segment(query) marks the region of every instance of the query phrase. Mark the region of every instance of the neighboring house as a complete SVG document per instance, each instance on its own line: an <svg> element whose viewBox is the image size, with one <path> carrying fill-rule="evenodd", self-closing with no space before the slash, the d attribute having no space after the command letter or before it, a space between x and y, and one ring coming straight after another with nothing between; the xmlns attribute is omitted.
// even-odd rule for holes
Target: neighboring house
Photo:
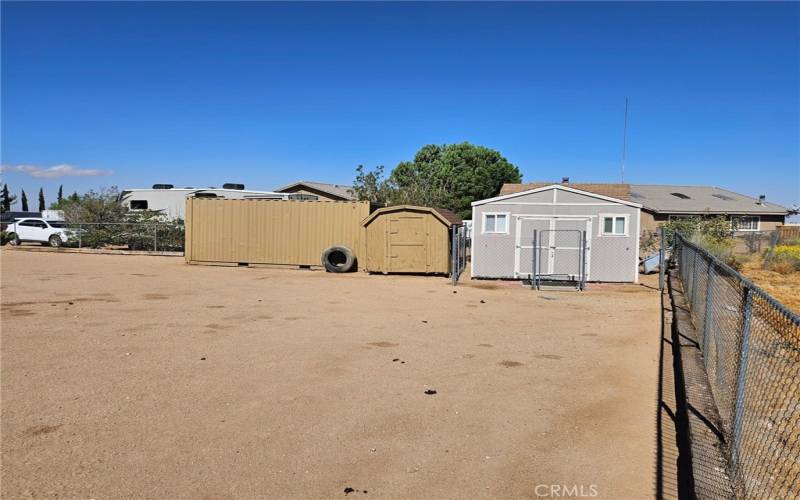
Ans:
<svg viewBox="0 0 800 500"><path fill-rule="evenodd" d="M764 195L754 198L717 187L709 186L647 185L631 185L631 199L643 205L642 227L647 230L653 230L671 218L697 216L724 216L732 221L732 226L738 231L770 231L783 224L791 210L774 203L767 202Z"/></svg>
<svg viewBox="0 0 800 500"><path fill-rule="evenodd" d="M699 216L724 216L730 220L737 231L770 231L783 224L791 211L785 207L765 201L765 197L754 198L717 187L707 186L605 184L590 184L571 183L567 180L561 184L575 188L642 204L641 231L654 231L662 224L673 218ZM501 190L500 195L522 191L551 184L552 183L505 184Z"/></svg>
<svg viewBox="0 0 800 500"><path fill-rule="evenodd" d="M584 265L586 281L625 282L638 282L640 216L641 205L627 199L625 185L540 184L532 185L504 185L500 196L472 203L472 276L478 278L504 278L521 279L530 278L533 272L534 252L537 252L538 274L555 279L577 280ZM580 257L585 246L585 261ZM537 240L534 250L534 230Z"/></svg>
<svg viewBox="0 0 800 500"><path fill-rule="evenodd" d="M310 181L299 181L274 190L277 192L303 194L316 196L318 200L341 201L353 201L357 200L352 186L325 183Z"/></svg>
<svg viewBox="0 0 800 500"><path fill-rule="evenodd" d="M120 193L119 202L133 211L142 210L149 210L158 211L171 219L179 218L185 220L185 212L186 198L192 196L210 198L235 199L295 199L291 194L262 191L245 190L242 184L224 184L222 189L214 188L201 189L193 188L177 188L168 184L156 184L150 189L125 189Z"/></svg>

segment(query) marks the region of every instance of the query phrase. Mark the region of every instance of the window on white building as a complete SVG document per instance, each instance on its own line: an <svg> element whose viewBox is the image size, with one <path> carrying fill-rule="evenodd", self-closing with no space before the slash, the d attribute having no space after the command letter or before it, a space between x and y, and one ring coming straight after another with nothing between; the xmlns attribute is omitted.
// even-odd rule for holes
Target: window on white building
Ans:
<svg viewBox="0 0 800 500"><path fill-rule="evenodd" d="M604 215L602 218L602 235L607 236L626 236L628 229L628 217L624 215Z"/></svg>
<svg viewBox="0 0 800 500"><path fill-rule="evenodd" d="M484 214L483 233L508 233L508 228L507 221L508 215L506 214Z"/></svg>

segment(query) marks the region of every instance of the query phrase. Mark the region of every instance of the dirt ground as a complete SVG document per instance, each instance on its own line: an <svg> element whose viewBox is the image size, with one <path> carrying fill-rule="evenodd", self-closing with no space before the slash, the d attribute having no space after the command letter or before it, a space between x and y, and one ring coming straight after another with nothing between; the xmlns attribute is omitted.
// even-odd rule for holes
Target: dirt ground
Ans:
<svg viewBox="0 0 800 500"><path fill-rule="evenodd" d="M0 378L2 405L2 496L213 498L252 497L482 497L556 497L551 488L605 498L645 498L654 496L656 395L660 331L658 291L643 285L590 285L588 292L531 291L511 282L468 282L455 289L442 277L332 275L317 271L191 266L173 257L62 254L0 250L2 304Z"/></svg>

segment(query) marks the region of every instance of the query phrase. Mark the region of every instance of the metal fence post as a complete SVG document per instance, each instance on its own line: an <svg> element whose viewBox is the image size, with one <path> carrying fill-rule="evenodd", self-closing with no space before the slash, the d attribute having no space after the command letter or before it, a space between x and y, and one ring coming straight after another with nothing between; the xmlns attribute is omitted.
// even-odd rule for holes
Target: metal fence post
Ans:
<svg viewBox="0 0 800 500"><path fill-rule="evenodd" d="M660 240L659 265L659 290L663 291L664 287L666 267L665 258L666 251L665 246L666 243L665 238L665 230L663 226L659 226Z"/></svg>
<svg viewBox="0 0 800 500"><path fill-rule="evenodd" d="M713 293L714 289L713 284L713 280L715 275L713 262L709 262L707 275L706 298L703 331L702 349L704 365L707 363L708 355L708 338L713 330L711 324L713 317Z"/></svg>
<svg viewBox="0 0 800 500"><path fill-rule="evenodd" d="M731 462L735 476L739 476L739 455L741 448L741 438L745 407L747 372L749 358L752 309L752 290L745 284L744 291L745 298L744 303L744 314L742 326L742 335L737 377L733 429L733 437L731 455Z"/></svg>
<svg viewBox="0 0 800 500"><path fill-rule="evenodd" d="M456 226L453 226L451 230L452 234L451 241L451 273L452 285L456 287L457 281L457 242L457 231Z"/></svg>
<svg viewBox="0 0 800 500"><path fill-rule="evenodd" d="M532 263L531 286L532 289L538 289L538 247L537 249L538 241L538 230L534 229L533 233L532 246Z"/></svg>
<svg viewBox="0 0 800 500"><path fill-rule="evenodd" d="M580 289L581 291L585 290L587 278L586 275L587 248L588 244L587 243L588 240L586 231L585 230L581 232L581 237L580 252L581 256L580 269L581 278L580 283Z"/></svg>
<svg viewBox="0 0 800 500"><path fill-rule="evenodd" d="M154 242L154 252L157 251L157 226L154 226L154 234L153 238Z"/></svg>
<svg viewBox="0 0 800 500"><path fill-rule="evenodd" d="M698 252L694 251L692 260L691 281L691 289L689 299L691 305L694 312L696 293L697 273L696 275L697 268L697 264Z"/></svg>

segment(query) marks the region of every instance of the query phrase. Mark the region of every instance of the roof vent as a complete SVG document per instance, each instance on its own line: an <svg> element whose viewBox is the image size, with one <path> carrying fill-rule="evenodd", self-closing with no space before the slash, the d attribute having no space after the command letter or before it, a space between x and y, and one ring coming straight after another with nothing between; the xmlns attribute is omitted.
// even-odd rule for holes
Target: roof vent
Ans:
<svg viewBox="0 0 800 500"><path fill-rule="evenodd" d="M245 189L245 185L243 184L229 183L224 183L223 185L223 189L238 190L243 190Z"/></svg>
<svg viewBox="0 0 800 500"><path fill-rule="evenodd" d="M682 193L676 192L672 192L674 193L670 193L671 195L681 199L689 199L691 198L687 195Z"/></svg>
<svg viewBox="0 0 800 500"><path fill-rule="evenodd" d="M636 199L641 199L645 198L643 195L637 192L632 192L634 191L630 192L630 197Z"/></svg>
<svg viewBox="0 0 800 500"><path fill-rule="evenodd" d="M152 187L152 189L173 189L174 187L174 185L170 184L154 184Z"/></svg>
<svg viewBox="0 0 800 500"><path fill-rule="evenodd" d="M562 179L561 183L564 184L569 184L570 178L567 176L563 176Z"/></svg>
<svg viewBox="0 0 800 500"><path fill-rule="evenodd" d="M712 196L719 199L727 201L733 201L735 200L731 197L726 195L714 193Z"/></svg>
<svg viewBox="0 0 800 500"><path fill-rule="evenodd" d="M760 194L762 195L759 195L758 202L759 205L763 205L765 203L766 197L764 194Z"/></svg>

